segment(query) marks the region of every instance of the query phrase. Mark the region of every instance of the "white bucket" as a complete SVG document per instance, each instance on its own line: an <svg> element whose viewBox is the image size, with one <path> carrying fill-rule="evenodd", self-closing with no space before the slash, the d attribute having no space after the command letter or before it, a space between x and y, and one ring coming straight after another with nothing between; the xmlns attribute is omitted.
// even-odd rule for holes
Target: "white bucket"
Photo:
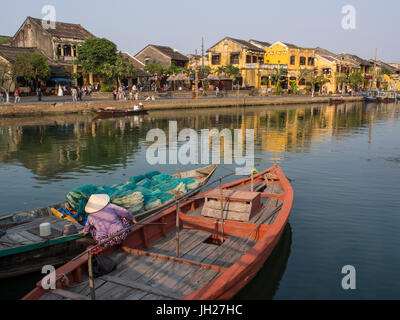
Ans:
<svg viewBox="0 0 400 320"><path fill-rule="evenodd" d="M47 237L51 235L51 227L50 223L44 223L40 225L40 236L43 237Z"/></svg>

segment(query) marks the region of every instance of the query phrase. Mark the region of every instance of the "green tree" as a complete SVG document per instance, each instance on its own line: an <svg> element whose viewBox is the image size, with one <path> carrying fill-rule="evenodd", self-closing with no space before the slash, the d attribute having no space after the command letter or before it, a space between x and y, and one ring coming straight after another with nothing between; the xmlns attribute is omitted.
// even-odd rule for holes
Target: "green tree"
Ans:
<svg viewBox="0 0 400 320"><path fill-rule="evenodd" d="M204 74L202 75L208 76L211 72L211 68L209 66L201 67L203 66L199 67L199 73Z"/></svg>
<svg viewBox="0 0 400 320"><path fill-rule="evenodd" d="M8 40L9 39L11 38L7 36L0 36L0 44L1 44Z"/></svg>
<svg viewBox="0 0 400 320"><path fill-rule="evenodd" d="M137 69L133 67L133 65L129 62L130 61L121 54L123 53L119 53L116 60L114 64L106 63L103 66L103 70L102 72L105 78L108 80L112 79L116 79L117 85L120 86L121 84L121 79L132 78L136 76Z"/></svg>
<svg viewBox="0 0 400 320"><path fill-rule="evenodd" d="M362 73L359 71L355 71L357 72L353 72L348 78L348 80L353 90L358 90L358 89L363 83L364 78L363 77Z"/></svg>
<svg viewBox="0 0 400 320"><path fill-rule="evenodd" d="M338 86L338 87L342 87L343 85L348 83L348 75L344 73L338 72L335 73L336 82Z"/></svg>
<svg viewBox="0 0 400 320"><path fill-rule="evenodd" d="M157 75L161 76L167 74L168 70L159 63L154 62L150 62L145 66L144 70L148 72L153 75L157 73Z"/></svg>
<svg viewBox="0 0 400 320"><path fill-rule="evenodd" d="M273 73L270 74L271 81L275 88L277 94L281 94L282 92L282 83L286 80L287 76L287 70L282 68L274 68Z"/></svg>
<svg viewBox="0 0 400 320"><path fill-rule="evenodd" d="M225 66L219 66L215 71L216 74L218 75L225 74L226 71Z"/></svg>
<svg viewBox="0 0 400 320"><path fill-rule="evenodd" d="M8 104L9 100L9 94L11 85L13 81L12 74L12 72L10 64L6 62L0 61L0 90L4 92L5 94L6 101Z"/></svg>
<svg viewBox="0 0 400 320"><path fill-rule="evenodd" d="M295 96L298 92L297 82L294 80L290 80L290 85L292 94L295 94Z"/></svg>
<svg viewBox="0 0 400 320"><path fill-rule="evenodd" d="M32 53L25 53L17 55L14 62L12 64L11 69L12 79L14 82L18 78L23 78L26 80L30 80L35 79L36 81L45 80L49 79L50 75L50 67L47 62L47 58L43 55L37 52Z"/></svg>
<svg viewBox="0 0 400 320"><path fill-rule="evenodd" d="M316 86L319 85L321 90L324 83L329 82L329 81L328 77L327 79L324 74L319 74L318 70L319 69L316 68L312 69L301 69L300 71L299 80L304 80L305 84L310 87L312 95L312 97L314 97Z"/></svg>
<svg viewBox="0 0 400 320"><path fill-rule="evenodd" d="M118 56L117 53L117 46L112 42L104 38L95 38L93 39L87 39L82 45L78 47L77 54L76 64L81 65L83 69L85 74L92 73L104 78L107 78L110 74L106 71L105 73L105 66L113 66L116 64Z"/></svg>
<svg viewBox="0 0 400 320"><path fill-rule="evenodd" d="M186 69L183 67L176 66L173 62L172 62L169 68L164 71L164 74L173 75L173 74L188 73L192 72L192 70Z"/></svg>
<svg viewBox="0 0 400 320"><path fill-rule="evenodd" d="M225 74L230 77L234 79L236 79L241 76L241 73L239 68L230 64L225 67Z"/></svg>

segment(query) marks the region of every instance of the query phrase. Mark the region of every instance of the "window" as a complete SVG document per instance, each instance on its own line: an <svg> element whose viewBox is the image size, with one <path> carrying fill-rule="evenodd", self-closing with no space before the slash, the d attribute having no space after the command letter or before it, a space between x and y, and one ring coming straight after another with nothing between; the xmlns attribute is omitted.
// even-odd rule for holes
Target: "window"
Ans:
<svg viewBox="0 0 400 320"><path fill-rule="evenodd" d="M293 54L290 58L290 63L291 65L295 65L296 61L296 58Z"/></svg>
<svg viewBox="0 0 400 320"><path fill-rule="evenodd" d="M263 64L264 62L264 57L258 57L258 63Z"/></svg>
<svg viewBox="0 0 400 320"><path fill-rule="evenodd" d="M253 58L249 55L247 55L246 58L246 63L249 64L251 63L252 59Z"/></svg>
<svg viewBox="0 0 400 320"><path fill-rule="evenodd" d="M306 63L306 58L303 56L301 56L300 59L300 65L305 65Z"/></svg>
<svg viewBox="0 0 400 320"><path fill-rule="evenodd" d="M72 47L73 51L73 56L76 57L77 55L77 47L75 46Z"/></svg>
<svg viewBox="0 0 400 320"><path fill-rule="evenodd" d="M257 63L257 58L258 57L254 56L252 58L252 63Z"/></svg>
<svg viewBox="0 0 400 320"><path fill-rule="evenodd" d="M308 65L310 66L314 66L314 58L312 57L308 57Z"/></svg>
<svg viewBox="0 0 400 320"><path fill-rule="evenodd" d="M64 52L64 56L71 56L71 46L69 45L65 45L63 46Z"/></svg>
<svg viewBox="0 0 400 320"><path fill-rule="evenodd" d="M239 64L239 54L237 53L232 53L230 57L230 64Z"/></svg>
<svg viewBox="0 0 400 320"><path fill-rule="evenodd" d="M57 47L57 56L61 56L62 54L61 46L60 43Z"/></svg>
<svg viewBox="0 0 400 320"><path fill-rule="evenodd" d="M213 55L212 58L212 64L215 65L220 65L220 56L219 54L217 55Z"/></svg>
<svg viewBox="0 0 400 320"><path fill-rule="evenodd" d="M323 70L322 68L322 73L328 75L331 73L331 69L329 68L324 68Z"/></svg>

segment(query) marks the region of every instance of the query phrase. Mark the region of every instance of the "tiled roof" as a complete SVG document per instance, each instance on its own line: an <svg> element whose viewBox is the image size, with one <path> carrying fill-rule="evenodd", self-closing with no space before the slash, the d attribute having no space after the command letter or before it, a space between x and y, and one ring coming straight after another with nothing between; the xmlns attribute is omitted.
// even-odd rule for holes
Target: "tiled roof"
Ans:
<svg viewBox="0 0 400 320"><path fill-rule="evenodd" d="M143 68L145 65L140 61L128 53L122 53L123 56L128 59L137 70L136 75L136 76L141 77L150 77L153 76L149 73L143 70Z"/></svg>
<svg viewBox="0 0 400 320"><path fill-rule="evenodd" d="M50 29L43 29L48 32L52 35L56 37L66 38L70 38L82 40L85 40L89 38L95 38L95 36L88 31L79 24L73 24L61 22L56 22L56 28L54 29L48 28ZM42 25L42 21L43 20L35 18L29 17L27 18L29 19L38 25L43 28Z"/></svg>
<svg viewBox="0 0 400 320"><path fill-rule="evenodd" d="M262 49L264 49L266 47L270 47L271 45L272 44L264 41L260 41L252 39L248 41L250 42L250 43L261 48Z"/></svg>
<svg viewBox="0 0 400 320"><path fill-rule="evenodd" d="M245 48L253 51L264 52L266 51L262 49L245 40L237 39L229 37L226 37L226 39L229 39L240 44L241 45Z"/></svg>
<svg viewBox="0 0 400 320"><path fill-rule="evenodd" d="M208 52L214 47L221 42L225 40L230 40L237 43L246 49L257 52L264 52L266 51L262 49L247 41L239 39L237 39L229 37L225 37L225 38L221 40L214 45L209 49L206 51Z"/></svg>
<svg viewBox="0 0 400 320"><path fill-rule="evenodd" d="M287 47L296 49L300 49L300 47L296 46L296 45L284 42L281 43L284 43Z"/></svg>
<svg viewBox="0 0 400 320"><path fill-rule="evenodd" d="M173 60L188 61L190 60L187 57L175 50L170 47L166 46L154 45L148 45L155 48L159 51L165 55L169 57Z"/></svg>
<svg viewBox="0 0 400 320"><path fill-rule="evenodd" d="M331 62L333 62L337 61L336 54L329 51L325 49L318 47L313 50L315 50L315 54Z"/></svg>
<svg viewBox="0 0 400 320"><path fill-rule="evenodd" d="M29 48L15 47L0 45L0 56L4 58L8 61L11 62L15 61L16 56L20 54L27 53L32 53L36 51L39 51L35 48Z"/></svg>
<svg viewBox="0 0 400 320"><path fill-rule="evenodd" d="M376 61L377 66L383 68L387 69L390 73L397 73L399 72L398 68L395 67L389 64L382 61ZM375 64L373 60L370 60L371 65Z"/></svg>
<svg viewBox="0 0 400 320"><path fill-rule="evenodd" d="M371 63L370 62L359 57L355 55L343 53L336 55L336 57L338 60L347 62L358 66L365 65L371 65Z"/></svg>

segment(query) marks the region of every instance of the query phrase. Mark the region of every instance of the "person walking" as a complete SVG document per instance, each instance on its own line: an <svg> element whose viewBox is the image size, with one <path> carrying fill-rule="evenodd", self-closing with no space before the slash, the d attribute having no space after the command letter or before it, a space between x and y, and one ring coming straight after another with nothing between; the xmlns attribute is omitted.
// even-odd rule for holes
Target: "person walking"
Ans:
<svg viewBox="0 0 400 320"><path fill-rule="evenodd" d="M72 89L72 96L73 102L77 102L77 90L74 86Z"/></svg>
<svg viewBox="0 0 400 320"><path fill-rule="evenodd" d="M82 101L82 91L80 87L78 87L77 90L77 96L80 101Z"/></svg>
<svg viewBox="0 0 400 320"><path fill-rule="evenodd" d="M15 96L14 103L16 104L20 102L20 94L18 88L16 88L14 92L14 98Z"/></svg>
<svg viewBox="0 0 400 320"><path fill-rule="evenodd" d="M37 93L38 97L38 101L42 101L42 91L40 87L39 86Z"/></svg>

